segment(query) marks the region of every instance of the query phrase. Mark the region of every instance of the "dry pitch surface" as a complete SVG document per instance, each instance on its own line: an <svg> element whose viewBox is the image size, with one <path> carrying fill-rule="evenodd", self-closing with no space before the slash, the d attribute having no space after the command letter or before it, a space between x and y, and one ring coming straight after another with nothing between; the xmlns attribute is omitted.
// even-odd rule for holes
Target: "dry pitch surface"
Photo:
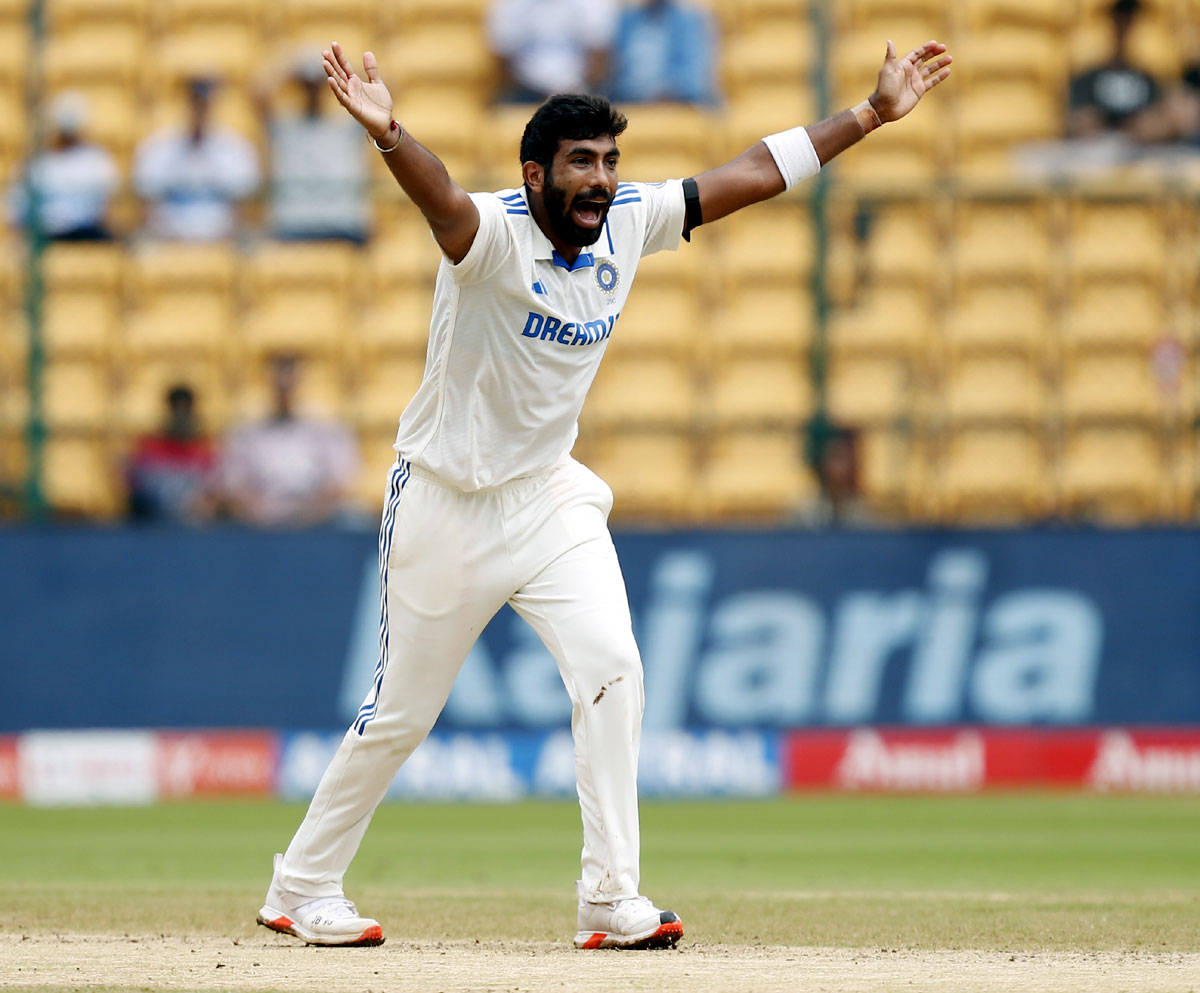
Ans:
<svg viewBox="0 0 1200 993"><path fill-rule="evenodd" d="M689 933L673 952L577 952L569 943L573 915L567 881L578 866L578 811L571 805L382 807L348 881L352 897L385 924L386 945L369 949L316 949L251 924L269 874L269 853L293 831L303 809L266 804L196 804L132 810L43 811L0 806L0 991L126 993L146 991L380 993L487 991L662 991L666 993L769 993L773 991L1019 991L1200 993L1200 801L1048 796L946 799L809 797L781 802L647 805L643 812L645 866L653 881L647 890L681 913Z"/></svg>
<svg viewBox="0 0 1200 993"><path fill-rule="evenodd" d="M672 953L577 952L564 944L509 942L408 942L395 939L378 948L346 950L309 948L265 933L252 939L115 935L0 936L0 989L46 992L63 990L276 991L471 993L486 991L678 991L736 993L784 991L1026 991L1178 993L1200 989L1200 953L1049 952L1007 953L974 950L938 951L736 946L686 943Z"/></svg>

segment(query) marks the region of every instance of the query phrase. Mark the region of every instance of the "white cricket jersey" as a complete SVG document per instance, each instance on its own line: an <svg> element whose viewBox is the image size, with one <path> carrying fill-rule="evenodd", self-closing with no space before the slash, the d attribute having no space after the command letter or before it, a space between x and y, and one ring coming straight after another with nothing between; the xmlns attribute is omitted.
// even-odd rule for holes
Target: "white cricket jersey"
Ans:
<svg viewBox="0 0 1200 993"><path fill-rule="evenodd" d="M395 449L403 456L462 489L476 490L549 469L568 455L576 439L578 416L612 332L619 333L618 320L641 257L662 250L677 250L681 238L685 211L681 180L658 184L620 183L599 239L568 265L534 221L523 190L471 194L480 214L479 228L469 252L456 266L443 256L437 275L427 357L422 383L401 416Z"/></svg>

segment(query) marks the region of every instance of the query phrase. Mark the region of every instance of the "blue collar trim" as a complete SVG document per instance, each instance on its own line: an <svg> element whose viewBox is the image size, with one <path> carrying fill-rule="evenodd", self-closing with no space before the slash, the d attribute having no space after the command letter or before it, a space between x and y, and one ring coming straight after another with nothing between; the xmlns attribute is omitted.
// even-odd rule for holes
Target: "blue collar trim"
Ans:
<svg viewBox="0 0 1200 993"><path fill-rule="evenodd" d="M573 265L569 263L554 249L551 257L553 265L567 269L570 272L580 269L594 266L594 255L590 253L580 253L577 257Z"/></svg>

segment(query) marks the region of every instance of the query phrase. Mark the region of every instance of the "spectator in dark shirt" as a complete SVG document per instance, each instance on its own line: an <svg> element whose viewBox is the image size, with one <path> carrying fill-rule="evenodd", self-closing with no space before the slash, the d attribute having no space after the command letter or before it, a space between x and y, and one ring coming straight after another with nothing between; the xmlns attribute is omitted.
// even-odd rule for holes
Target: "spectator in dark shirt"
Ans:
<svg viewBox="0 0 1200 993"><path fill-rule="evenodd" d="M160 432L143 438L137 443L127 465L129 515L132 520L146 522L192 524L203 522L211 515L213 479L216 465L215 449L211 441L203 434L196 413L194 392L190 387L180 384L170 388L166 394L167 416Z"/></svg>
<svg viewBox="0 0 1200 993"><path fill-rule="evenodd" d="M1143 142L1160 141L1169 135L1169 126L1163 106L1161 86L1152 75L1132 64L1129 55L1129 41L1132 30L1143 7L1141 0L1116 0L1109 9L1113 30L1113 54L1108 60L1071 79L1069 91L1068 135L1074 138L1091 138L1107 133L1119 133Z"/></svg>

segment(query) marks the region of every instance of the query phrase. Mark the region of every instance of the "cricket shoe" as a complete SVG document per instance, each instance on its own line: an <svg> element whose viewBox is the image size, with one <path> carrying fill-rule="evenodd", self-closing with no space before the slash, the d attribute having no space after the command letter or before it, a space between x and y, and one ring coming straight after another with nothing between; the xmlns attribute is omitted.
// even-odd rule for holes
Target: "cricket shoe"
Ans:
<svg viewBox="0 0 1200 993"><path fill-rule="evenodd" d="M281 855L275 855L275 873L265 903L259 912L256 922L272 930L297 937L311 945L334 946L380 946L385 940L380 926L376 920L359 916L354 904L342 895L309 899L285 892L277 883Z"/></svg>
<svg viewBox="0 0 1200 993"><path fill-rule="evenodd" d="M578 914L578 932L574 939L575 948L583 949L618 948L623 949L670 949L683 937L683 924L675 912L659 910L647 897L639 896L610 903L592 903L580 899Z"/></svg>

